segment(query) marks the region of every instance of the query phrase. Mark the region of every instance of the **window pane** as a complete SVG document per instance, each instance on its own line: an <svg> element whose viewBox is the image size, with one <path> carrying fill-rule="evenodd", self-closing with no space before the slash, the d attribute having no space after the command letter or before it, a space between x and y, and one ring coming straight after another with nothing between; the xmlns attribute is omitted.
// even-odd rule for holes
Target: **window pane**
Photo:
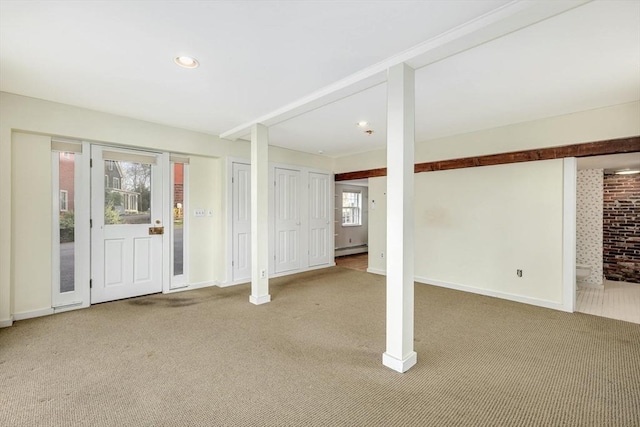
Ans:
<svg viewBox="0 0 640 427"><path fill-rule="evenodd" d="M361 225L360 213L361 209L361 193L355 192L344 191L342 194L342 225Z"/></svg>
<svg viewBox="0 0 640 427"><path fill-rule="evenodd" d="M105 224L151 224L150 210L151 190L151 165L147 164L125 161L117 161L105 160L106 185L105 190Z"/></svg>
<svg viewBox="0 0 640 427"><path fill-rule="evenodd" d="M74 204L75 184L75 155L72 153L60 153L59 158L59 177L60 199L59 225L60 229L60 293L69 292L74 291L75 285L75 243Z"/></svg>
<svg viewBox="0 0 640 427"><path fill-rule="evenodd" d="M173 192L174 196L173 215L173 272L174 276L183 274L184 250L183 251L184 239L184 168L184 164L180 163L174 163L174 185Z"/></svg>

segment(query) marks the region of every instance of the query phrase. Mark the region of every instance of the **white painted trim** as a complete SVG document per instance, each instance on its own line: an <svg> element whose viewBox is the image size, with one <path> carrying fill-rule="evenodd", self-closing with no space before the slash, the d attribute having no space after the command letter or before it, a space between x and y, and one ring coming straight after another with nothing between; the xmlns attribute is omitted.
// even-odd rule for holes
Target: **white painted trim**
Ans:
<svg viewBox="0 0 640 427"><path fill-rule="evenodd" d="M0 320L0 328L11 327L13 324L13 317L11 317L8 319Z"/></svg>
<svg viewBox="0 0 640 427"><path fill-rule="evenodd" d="M159 169L162 174L161 178L162 192L162 196L161 205L159 209L161 213L162 220L161 220L165 230L169 230L169 234L173 232L172 226L173 218L171 205L173 189L171 186L171 166L169 153L163 152L157 157L160 168ZM164 290L171 287L171 272L172 268L171 261L171 250L172 236L165 232L162 236L162 269L161 273L162 279L162 285L161 289ZM155 220L151 217L151 221Z"/></svg>
<svg viewBox="0 0 640 427"><path fill-rule="evenodd" d="M566 311L564 305L560 303L529 297L511 294L502 292L479 288L453 283L420 277L415 277L415 282L423 284L436 286L487 296L523 303L536 306L558 310L562 311Z"/></svg>
<svg viewBox="0 0 640 427"><path fill-rule="evenodd" d="M368 273L375 274L379 275L386 276L386 271L381 269L371 268L367 268L366 272Z"/></svg>
<svg viewBox="0 0 640 427"><path fill-rule="evenodd" d="M242 124L220 134L221 138L234 140L248 135L253 124L260 123L269 127L385 82L387 69L404 62L417 69L490 41L589 2L591 0L565 0L550 2L512 1L483 15L420 43L406 50L348 76L295 101L247 123Z"/></svg>
<svg viewBox="0 0 640 427"><path fill-rule="evenodd" d="M387 353L383 353L382 363L385 366L400 373L403 373L407 371L417 363L417 353L413 350L407 357L402 360L398 359Z"/></svg>
<svg viewBox="0 0 640 427"><path fill-rule="evenodd" d="M161 292L164 294L168 294L192 290L204 288L218 286L218 283L215 281L208 281L204 282L200 282L191 284L190 285L178 288L171 289Z"/></svg>
<svg viewBox="0 0 640 427"><path fill-rule="evenodd" d="M563 224L562 249L563 253L562 266L563 311L574 312L576 303L576 257L577 199L577 158L563 158Z"/></svg>
<svg viewBox="0 0 640 427"><path fill-rule="evenodd" d="M163 293L176 289L180 289L188 287L189 279L189 231L190 219L189 190L189 163L184 163L181 161L175 161L170 154L169 170L169 207L169 227L167 227L170 231L168 248L169 256L168 290L163 288ZM174 275L173 267L174 263L173 242L174 244L174 230L173 211L175 188L175 178L174 163L183 163L183 273L180 275Z"/></svg>
<svg viewBox="0 0 640 427"><path fill-rule="evenodd" d="M225 282L217 284L218 287L223 288L241 285L250 285L250 279L243 279L241 280L229 282Z"/></svg>
<svg viewBox="0 0 640 427"><path fill-rule="evenodd" d="M258 296L250 295L250 302L255 305L259 305L263 304L268 303L271 301L271 297L268 293L267 295Z"/></svg>
<svg viewBox="0 0 640 427"><path fill-rule="evenodd" d="M14 321L24 320L26 319L38 317L46 316L50 315L54 313L54 308L46 308L48 309L35 310L26 312L14 313L13 318Z"/></svg>
<svg viewBox="0 0 640 427"><path fill-rule="evenodd" d="M309 268L299 270L295 270L279 273L274 275L270 275L270 278L274 278L287 276L306 272L311 271L334 267L336 266L335 262L331 262L331 263L309 267ZM227 282L217 284L218 287L222 288L241 285L250 284L249 279L246 279L237 281Z"/></svg>

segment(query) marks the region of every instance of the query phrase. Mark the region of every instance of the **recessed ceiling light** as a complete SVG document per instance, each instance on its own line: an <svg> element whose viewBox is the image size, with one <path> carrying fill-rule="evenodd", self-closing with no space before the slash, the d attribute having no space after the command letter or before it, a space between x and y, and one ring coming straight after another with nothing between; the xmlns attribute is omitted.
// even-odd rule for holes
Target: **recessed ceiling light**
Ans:
<svg viewBox="0 0 640 427"><path fill-rule="evenodd" d="M357 123L357 126L360 127L365 127L369 124L368 123L367 121L361 121Z"/></svg>
<svg viewBox="0 0 640 427"><path fill-rule="evenodd" d="M628 169L626 170L621 170L615 171L615 174L621 175L636 174L640 173L640 170L632 170Z"/></svg>
<svg viewBox="0 0 640 427"><path fill-rule="evenodd" d="M199 65L198 61L194 58L187 56L177 56L179 57L174 58L174 62L178 65L185 68L195 68L199 66Z"/></svg>

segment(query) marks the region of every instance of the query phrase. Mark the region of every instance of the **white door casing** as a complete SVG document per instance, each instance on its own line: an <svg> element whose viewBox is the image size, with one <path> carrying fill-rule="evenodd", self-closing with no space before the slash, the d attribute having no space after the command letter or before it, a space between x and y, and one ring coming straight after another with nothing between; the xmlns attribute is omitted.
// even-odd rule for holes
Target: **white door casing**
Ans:
<svg viewBox="0 0 640 427"><path fill-rule="evenodd" d="M329 175L311 172L309 174L309 266L315 266L329 263L331 259L332 230L331 223L333 219L331 213L331 196Z"/></svg>
<svg viewBox="0 0 640 427"><path fill-rule="evenodd" d="M232 235L233 241L232 248L233 252L232 259L232 282L238 282L251 279L251 170L248 164L234 162L232 165Z"/></svg>
<svg viewBox="0 0 640 427"><path fill-rule="evenodd" d="M92 199L91 203L92 215L92 262L92 277L91 304L153 293L162 292L163 260L163 244L164 234L151 234L151 229L163 226L163 163L161 154L118 149L92 145ZM105 186L106 182L105 159L114 161L115 166L130 164L150 165L150 217L142 223L116 224L105 224ZM141 201L133 189L120 191L118 210L123 218L135 217L135 209L140 209ZM127 186L122 181L125 177L119 177L116 184L122 189Z"/></svg>
<svg viewBox="0 0 640 427"><path fill-rule="evenodd" d="M275 256L274 270L276 274L293 270L297 270L301 267L300 256L300 242L301 232L300 205L299 201L300 193L300 171L281 168L275 168Z"/></svg>

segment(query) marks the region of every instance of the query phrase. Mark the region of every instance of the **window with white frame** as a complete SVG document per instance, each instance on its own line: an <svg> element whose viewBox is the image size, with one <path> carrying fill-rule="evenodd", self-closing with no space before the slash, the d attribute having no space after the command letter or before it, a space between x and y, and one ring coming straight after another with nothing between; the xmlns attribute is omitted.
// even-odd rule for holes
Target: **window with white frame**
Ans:
<svg viewBox="0 0 640 427"><path fill-rule="evenodd" d="M362 207L361 205L362 201L361 192L355 191L342 191L342 226L358 226L362 225L361 214Z"/></svg>
<svg viewBox="0 0 640 427"><path fill-rule="evenodd" d="M115 189L119 189L120 187L120 182L119 178L115 177L113 177L113 188Z"/></svg>
<svg viewBox="0 0 640 427"><path fill-rule="evenodd" d="M68 191L64 190L60 190L60 208L59 208L61 212L65 212L68 211Z"/></svg>

